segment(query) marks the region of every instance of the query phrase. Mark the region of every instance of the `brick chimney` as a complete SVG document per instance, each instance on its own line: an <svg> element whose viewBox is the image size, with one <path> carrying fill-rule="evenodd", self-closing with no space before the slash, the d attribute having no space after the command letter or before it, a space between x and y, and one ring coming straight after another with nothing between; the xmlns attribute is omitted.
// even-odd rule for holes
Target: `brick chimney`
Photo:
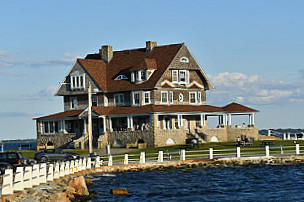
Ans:
<svg viewBox="0 0 304 202"><path fill-rule="evenodd" d="M105 61L107 63L109 63L111 60L113 56L113 47L110 45L105 45L100 49L99 50L99 54L101 55L101 59Z"/></svg>
<svg viewBox="0 0 304 202"><path fill-rule="evenodd" d="M152 51L154 47L158 46L157 45L157 41L146 41L146 52L148 53Z"/></svg>

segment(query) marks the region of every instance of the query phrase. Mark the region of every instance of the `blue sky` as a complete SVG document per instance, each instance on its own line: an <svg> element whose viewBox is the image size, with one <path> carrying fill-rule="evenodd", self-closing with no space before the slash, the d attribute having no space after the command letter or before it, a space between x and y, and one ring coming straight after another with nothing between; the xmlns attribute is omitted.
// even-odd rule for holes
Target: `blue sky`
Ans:
<svg viewBox="0 0 304 202"><path fill-rule="evenodd" d="M32 138L36 136L33 117L63 111L63 102L62 97L53 97L54 92L67 73L77 57L83 57L88 53L95 53L102 45L111 44L115 50L144 47L146 40L156 40L160 45L185 42L207 74L217 89L207 93L207 104L222 106L234 101L253 107L261 111L256 118L256 123L259 128L303 128L304 100L304 26L304 16L302 10L304 6L304 1L283 1L275 0L261 1L205 0L189 1L94 1L37 1L29 0L27 1L2 1L0 8L0 123L1 139Z"/></svg>

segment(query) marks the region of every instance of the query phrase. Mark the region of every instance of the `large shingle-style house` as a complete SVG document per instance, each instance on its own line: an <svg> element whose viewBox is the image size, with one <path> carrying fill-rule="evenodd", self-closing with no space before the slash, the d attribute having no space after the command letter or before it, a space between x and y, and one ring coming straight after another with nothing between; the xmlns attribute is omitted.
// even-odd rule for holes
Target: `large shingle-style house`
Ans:
<svg viewBox="0 0 304 202"><path fill-rule="evenodd" d="M145 143L150 147L156 147L174 144L185 144L186 138L196 137L205 142L214 141L235 141L238 136L243 135L258 139L258 130L255 126L254 117L257 110L235 103L229 104L223 107L210 106L206 104L206 90L215 89L206 75L185 44L177 44L158 46L156 41L147 41L145 48L134 49L119 51L113 51L111 45L102 46L98 53L88 55L83 59L78 59L67 74L56 93L57 96L63 96L64 102L64 111L56 114L35 118L37 125L37 145L43 145L50 140L57 147L63 147L73 140L81 148L87 147L88 137L88 87L90 82L92 89L92 106L93 122L92 126L93 146L101 148L107 144L116 145L126 145L140 141ZM235 114L248 116L248 124L244 127L232 127L232 118ZM218 121L217 127L209 128L208 119L216 116Z"/></svg>

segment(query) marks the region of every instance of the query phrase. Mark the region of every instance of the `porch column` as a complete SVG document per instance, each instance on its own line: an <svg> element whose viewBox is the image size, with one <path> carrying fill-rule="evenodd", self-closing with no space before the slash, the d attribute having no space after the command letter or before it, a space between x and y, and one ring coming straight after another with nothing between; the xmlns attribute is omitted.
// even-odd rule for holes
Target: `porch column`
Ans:
<svg viewBox="0 0 304 202"><path fill-rule="evenodd" d="M222 115L223 119L223 125L226 126L227 124L227 119L226 121L227 116L226 115Z"/></svg>
<svg viewBox="0 0 304 202"><path fill-rule="evenodd" d="M156 126L159 127L159 115L156 115Z"/></svg>
<svg viewBox="0 0 304 202"><path fill-rule="evenodd" d="M84 119L84 129L83 133L87 133L87 125L86 127L87 123L86 119Z"/></svg>
<svg viewBox="0 0 304 202"><path fill-rule="evenodd" d="M229 116L228 121L228 125L231 126L232 122L232 118L231 114L228 114L228 118Z"/></svg>
<svg viewBox="0 0 304 202"><path fill-rule="evenodd" d="M127 128L131 128L130 120L130 116L127 116Z"/></svg>
<svg viewBox="0 0 304 202"><path fill-rule="evenodd" d="M109 119L109 129L112 130L112 120L110 116Z"/></svg>
<svg viewBox="0 0 304 202"><path fill-rule="evenodd" d="M40 122L39 121L40 133L43 134L43 124L44 123Z"/></svg>
<svg viewBox="0 0 304 202"><path fill-rule="evenodd" d="M252 125L252 116L253 115L249 114L249 125Z"/></svg>
<svg viewBox="0 0 304 202"><path fill-rule="evenodd" d="M65 120L62 120L62 129L61 127L62 131L66 131L65 124Z"/></svg>
<svg viewBox="0 0 304 202"><path fill-rule="evenodd" d="M183 119L181 114L178 114L177 119L178 117L178 126L181 127L183 126Z"/></svg>
<svg viewBox="0 0 304 202"><path fill-rule="evenodd" d="M255 113L253 113L252 116L252 125L255 125Z"/></svg>
<svg viewBox="0 0 304 202"><path fill-rule="evenodd" d="M133 123L133 116L130 116L130 128L134 128Z"/></svg>
<svg viewBox="0 0 304 202"><path fill-rule="evenodd" d="M105 116L101 118L103 118L103 132L106 132L106 117Z"/></svg>

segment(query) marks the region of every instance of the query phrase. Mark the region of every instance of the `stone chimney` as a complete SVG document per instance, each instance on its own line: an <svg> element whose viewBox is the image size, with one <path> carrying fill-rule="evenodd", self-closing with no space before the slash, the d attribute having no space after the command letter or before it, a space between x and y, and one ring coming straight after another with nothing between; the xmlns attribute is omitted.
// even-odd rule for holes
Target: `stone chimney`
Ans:
<svg viewBox="0 0 304 202"><path fill-rule="evenodd" d="M146 52L148 53L152 51L154 47L158 46L157 45L157 41L146 41Z"/></svg>
<svg viewBox="0 0 304 202"><path fill-rule="evenodd" d="M113 56L113 47L110 45L105 45L100 49L99 50L99 54L101 55L101 59L105 61L107 63L109 63L111 60Z"/></svg>

